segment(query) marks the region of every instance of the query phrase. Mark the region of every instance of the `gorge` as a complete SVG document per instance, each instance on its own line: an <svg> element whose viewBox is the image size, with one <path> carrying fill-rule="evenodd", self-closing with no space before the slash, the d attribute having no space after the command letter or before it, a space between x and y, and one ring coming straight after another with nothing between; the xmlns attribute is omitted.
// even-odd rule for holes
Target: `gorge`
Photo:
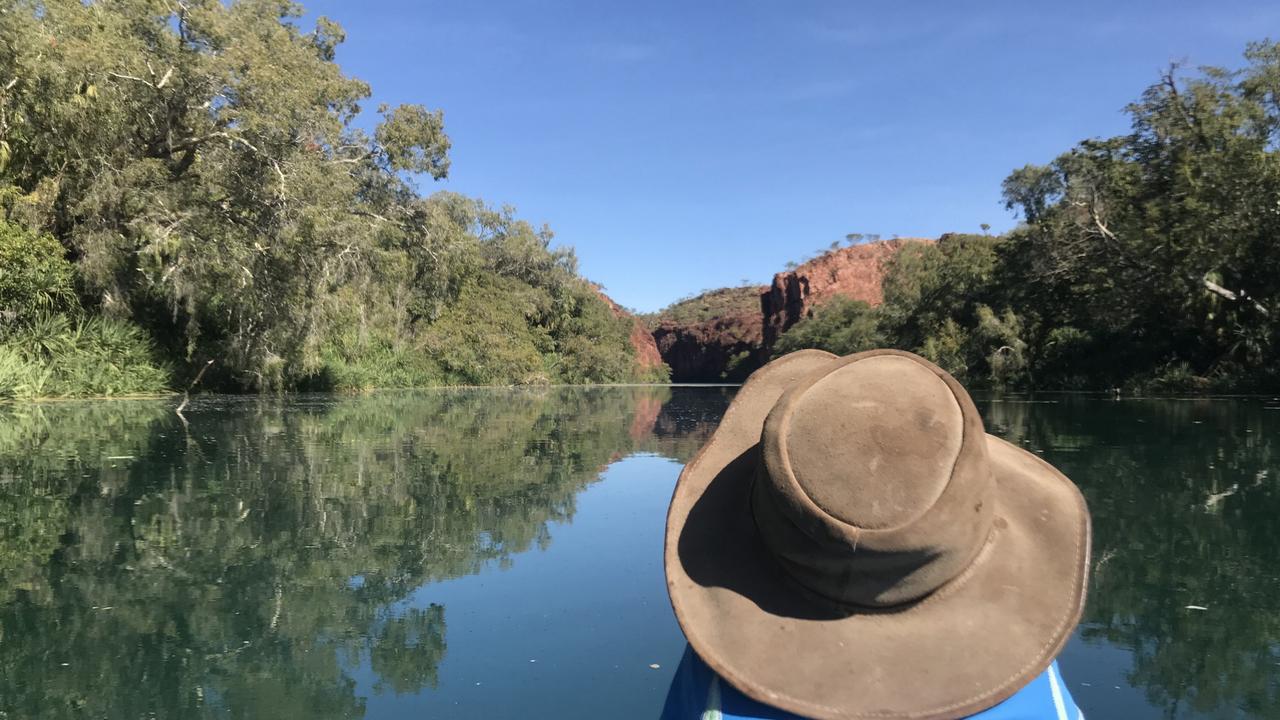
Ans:
<svg viewBox="0 0 1280 720"><path fill-rule="evenodd" d="M716 289L673 304L649 319L652 337L663 362L670 366L672 382L739 382L768 360L779 337L796 323L813 314L815 308L836 297L845 297L877 306L883 301L882 283L888 261L907 244L937 242L927 238L895 238L832 249L793 268L775 274L770 285Z"/></svg>

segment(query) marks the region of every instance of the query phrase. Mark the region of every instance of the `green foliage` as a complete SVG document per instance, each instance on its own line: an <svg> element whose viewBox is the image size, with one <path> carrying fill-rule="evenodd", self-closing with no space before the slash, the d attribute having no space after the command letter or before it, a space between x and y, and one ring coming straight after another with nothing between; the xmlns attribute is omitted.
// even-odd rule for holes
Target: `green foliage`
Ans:
<svg viewBox="0 0 1280 720"><path fill-rule="evenodd" d="M542 299L534 290L511 278L496 278L467 284L453 305L428 327L421 338L422 348L428 356L439 358L446 383L468 385L548 383L550 378L543 361L543 352L550 353L555 345L546 329L529 323L529 318L539 313L538 301Z"/></svg>
<svg viewBox="0 0 1280 720"><path fill-rule="evenodd" d="M1095 341L1089 332L1070 326L1054 327L1047 333L1041 347L1037 365L1037 371L1040 381L1052 387L1074 390L1088 389L1095 361Z"/></svg>
<svg viewBox="0 0 1280 720"><path fill-rule="evenodd" d="M683 298L655 313L645 316L651 327L664 320L685 324L691 324L726 317L757 314L761 311L761 302L760 295L768 288L744 284L740 287L715 289L701 293L695 296Z"/></svg>
<svg viewBox="0 0 1280 720"><path fill-rule="evenodd" d="M15 224L0 219L0 323L20 323L30 319L34 314L68 309L75 303L73 280L74 267L65 257L65 250L51 235L32 232Z"/></svg>
<svg viewBox="0 0 1280 720"><path fill-rule="evenodd" d="M883 330L898 344L906 349L922 348L948 320L970 328L976 324L978 306L987 302L997 265L1000 237L952 234L944 236L936 243L909 243L890 262L883 282L884 302L880 309Z"/></svg>
<svg viewBox="0 0 1280 720"><path fill-rule="evenodd" d="M552 371L559 382L572 383L606 383L640 379L636 373L630 339L633 322L631 318L616 315L589 287L581 285L575 293L572 313L561 323L550 328L556 343L555 358Z"/></svg>
<svg viewBox="0 0 1280 720"><path fill-rule="evenodd" d="M408 172L427 173L437 179L446 177L449 165L447 154L450 144L443 128L443 113L439 111L429 111L419 105L404 105L394 108L383 105L378 110L385 116L383 122L377 127L374 137L378 147L384 155L387 168L395 172Z"/></svg>
<svg viewBox="0 0 1280 720"><path fill-rule="evenodd" d="M961 376L1005 386L1094 389L1128 386L1156 391L1280 389L1280 245L1280 102L1280 43L1249 44L1243 70L1207 68L1189 79L1173 68L1128 108L1133 130L1124 136L1084 141L1046 165L1027 165L1011 173L1002 185L1006 206L1018 210L1027 222L1003 237L948 235L935 244L908 244L888 263L883 304L873 313L884 344L919 352ZM778 347L840 346L831 339L852 324L832 321L824 330L798 325L788 333L809 334L802 344L783 336Z"/></svg>
<svg viewBox="0 0 1280 720"><path fill-rule="evenodd" d="M613 381L633 378L633 350L624 344L607 306L579 279L572 250L550 247L552 234L451 192L424 199L415 189L414 176L445 177L450 144L440 111L417 105L378 108L381 122L368 134L353 124L371 90L333 62L345 31L324 17L310 31L302 27L300 5L272 0L83 3L78 0L17 0L0 23L0 78L13 79L0 94L0 199L11 222L38 230L36 234L7 225L0 232L0 310L24 314L76 309L71 287L79 289L90 313L129 319L156 340L161 352L187 377L215 359L205 385L261 391L303 387L360 388L445 382ZM492 322L463 328L461 306ZM27 258L42 263L14 275L9 266ZM467 357L417 357L426 348ZM74 279L64 258L75 258Z"/></svg>
<svg viewBox="0 0 1280 720"><path fill-rule="evenodd" d="M30 323L17 325L0 334L0 398L90 395L104 396L163 393L171 386L170 370L154 360L154 349L143 332L128 322L102 317L70 317L59 313L36 316Z"/></svg>
<svg viewBox="0 0 1280 720"><path fill-rule="evenodd" d="M781 335L774 347L775 356L806 348L822 349L839 355L845 355L879 347L885 344L879 330L876 315L865 302L841 297L837 297L816 309L812 317L805 318Z"/></svg>
<svg viewBox="0 0 1280 720"><path fill-rule="evenodd" d="M43 395L50 373L38 363L28 361L23 354L4 344L0 344L0 399L19 397L34 397Z"/></svg>
<svg viewBox="0 0 1280 720"><path fill-rule="evenodd" d="M1022 168L1005 181L1007 205L1021 209L1029 224L1009 237L1005 282L1041 327L1051 329L1030 352L1052 369L1045 380L1075 383L1061 366L1064 336L1053 334L1060 328L1075 328L1090 340L1077 337L1066 344L1090 348L1092 357L1077 367L1092 384L1119 384L1139 376L1176 378L1154 386L1173 387L1188 377L1208 377L1228 371L1243 378L1274 364L1280 321L1280 256L1273 241L1280 229L1280 217L1274 210L1280 200L1280 108L1274 101L1280 75L1280 54L1275 43L1251 43L1245 54L1248 64L1238 72L1209 67L1189 79L1173 67L1127 108L1133 123L1129 135L1083 142L1046 166Z"/></svg>
<svg viewBox="0 0 1280 720"><path fill-rule="evenodd" d="M926 338L924 344L916 350L920 355L931 361L962 381L968 380L969 376L971 354L969 333L953 319L948 317L937 330Z"/></svg>
<svg viewBox="0 0 1280 720"><path fill-rule="evenodd" d="M1012 172L1002 183L1001 187L1006 209L1020 211L1028 223L1033 223L1043 216L1049 205L1059 199L1063 191L1062 180L1050 167L1029 164Z"/></svg>
<svg viewBox="0 0 1280 720"><path fill-rule="evenodd" d="M1135 378L1132 384L1139 390L1148 392L1165 393L1198 392L1206 390L1208 383L1207 379L1196 374L1188 362L1182 361L1174 361L1156 370L1148 377Z"/></svg>
<svg viewBox="0 0 1280 720"><path fill-rule="evenodd" d="M1023 326L1022 320L1008 308L999 316L987 306L981 304L977 309L977 325L974 339L983 346L991 381L998 386L1021 384L1028 369L1027 344L1022 338Z"/></svg>

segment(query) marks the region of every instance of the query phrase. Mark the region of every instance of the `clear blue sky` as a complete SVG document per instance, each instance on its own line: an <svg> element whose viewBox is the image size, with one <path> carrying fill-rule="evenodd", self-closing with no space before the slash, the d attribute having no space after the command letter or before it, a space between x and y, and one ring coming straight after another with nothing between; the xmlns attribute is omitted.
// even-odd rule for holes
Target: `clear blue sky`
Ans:
<svg viewBox="0 0 1280 720"><path fill-rule="evenodd" d="M1122 110L1172 61L1237 66L1246 41L1280 35L1280 2L900 2L523 0L303 0L310 15L326 14L348 30L337 60L347 72L371 83L375 95L367 107L412 102L443 110L453 145L450 179L418 184L423 193L448 189L516 207L521 218L553 227L558 242L576 247L582 271L624 305L647 312L701 289L767 280L785 265L853 232L923 236L1015 224L999 200L999 183L1010 170L1029 162L1045 162L1083 138L1119 134L1129 127Z"/></svg>

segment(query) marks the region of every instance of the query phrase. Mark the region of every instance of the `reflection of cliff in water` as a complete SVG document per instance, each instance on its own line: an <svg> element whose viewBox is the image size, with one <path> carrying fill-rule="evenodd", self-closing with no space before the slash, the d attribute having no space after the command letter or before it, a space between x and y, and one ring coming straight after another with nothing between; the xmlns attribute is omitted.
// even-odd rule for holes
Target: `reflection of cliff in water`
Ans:
<svg viewBox="0 0 1280 720"><path fill-rule="evenodd" d="M350 672L367 661L381 689L410 693L432 686L447 644L445 607L399 608L394 604L423 583L469 574L551 541L550 524L573 518L576 495L612 460L640 450L682 457L698 447L716 408L695 401L684 411L665 388L401 392L354 398L203 399L188 409L186 430L164 402L77 403L0 407L0 717L194 717L198 716L359 717L364 709Z"/></svg>
<svg viewBox="0 0 1280 720"><path fill-rule="evenodd" d="M637 450L658 454L686 463L711 436L737 390L737 387L707 387L703 388L675 388L673 398L663 405L647 437L637 443Z"/></svg>
<svg viewBox="0 0 1280 720"><path fill-rule="evenodd" d="M1080 634L1086 644L1105 643L1131 652L1132 668L1127 679L1168 717L1280 717L1280 547L1280 408L1252 400L1128 401L1115 403L1066 397L1050 405L1015 402L982 403L989 430L1038 452L1080 484L1090 504L1094 523L1093 574L1089 601Z"/></svg>

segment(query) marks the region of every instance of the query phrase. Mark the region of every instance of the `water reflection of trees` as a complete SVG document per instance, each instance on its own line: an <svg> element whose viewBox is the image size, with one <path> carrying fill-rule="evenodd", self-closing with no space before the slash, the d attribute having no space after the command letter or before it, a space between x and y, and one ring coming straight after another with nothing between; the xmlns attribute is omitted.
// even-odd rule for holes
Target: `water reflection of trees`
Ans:
<svg viewBox="0 0 1280 720"><path fill-rule="evenodd" d="M687 460L714 428L731 392L639 389L445 392L332 399L206 401L189 410L187 432L166 403L149 402L77 403L0 407L0 717L360 717L364 710L352 669L366 663L378 691L405 693L431 688L447 648L446 608L400 602L422 583L469 574L550 542L553 523L573 517L576 497L609 462L638 450ZM1081 633L1085 643L1107 643L1133 652L1129 680L1167 715L1280 717L1280 574L1274 562L1280 551L1280 413L1255 402L1119 402L1060 399L1056 404L982 403L990 429L1043 454L1082 485L1094 512L1094 584Z"/></svg>
<svg viewBox="0 0 1280 720"><path fill-rule="evenodd" d="M990 429L1043 454L1082 486L1093 512L1095 535L1093 584L1081 636L1087 642L1105 642L1131 650L1133 661L1129 682L1144 689L1148 700L1168 717L1197 714L1219 717L1280 717L1280 571L1275 564L1280 548L1280 446L1280 412L1255 401L1131 401L1111 403L1066 398L1056 404L988 403L984 409ZM1206 606L1206 611L1188 610L1187 605Z"/></svg>
<svg viewBox="0 0 1280 720"><path fill-rule="evenodd" d="M407 608L398 602L423 583L468 574L550 541L550 523L573 517L576 496L610 462L637 449L681 455L688 433L653 433L670 390L636 389L441 392L332 399L204 401L187 410L187 430L164 402L64 404L0 408L0 717L196 717L200 716L359 717L364 713L351 671L367 661L380 690L411 693L432 686L446 649L445 607Z"/></svg>

